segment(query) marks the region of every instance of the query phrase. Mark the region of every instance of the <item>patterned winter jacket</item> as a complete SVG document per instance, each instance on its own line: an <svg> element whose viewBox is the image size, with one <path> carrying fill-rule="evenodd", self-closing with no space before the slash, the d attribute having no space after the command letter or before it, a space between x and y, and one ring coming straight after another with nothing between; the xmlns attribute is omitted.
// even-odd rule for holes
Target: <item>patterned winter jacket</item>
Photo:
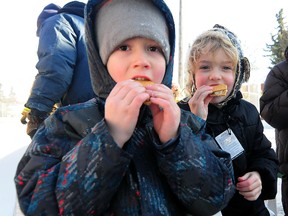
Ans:
<svg viewBox="0 0 288 216"><path fill-rule="evenodd" d="M135 131L130 139L125 144L123 148L119 148L109 133L104 117L105 100L115 83L108 74L106 67L101 61L94 37L94 24L95 10L102 1L91 0L87 2L85 26L89 65L94 90L96 98L84 103L59 108L55 113L47 118L35 134L29 147L18 165L15 178L17 193L21 209L27 215L126 215L211 215L225 207L235 192L232 164L229 154L219 149L215 142L209 135L205 134L205 122L189 112L181 110L181 120L177 138L171 140L166 143L161 143L154 130L152 117L149 107L142 105ZM173 18L164 1L156 0L152 2L164 13L168 25L171 54L162 83L171 88L175 42L175 30Z"/></svg>
<svg viewBox="0 0 288 216"><path fill-rule="evenodd" d="M143 118L139 122L136 130L125 149L120 149L109 134L103 115L103 106L100 101L92 100L83 104L60 108L55 113L45 121L45 126L38 130L25 154L19 164L15 180L19 200L22 211L27 215L166 215L184 215L188 213L199 215L209 215L216 212L225 206L233 194L232 169L230 157L226 152L220 151L211 138L204 133L204 122L188 112L183 111L178 139L162 145L153 131L151 116L146 116L147 110L143 110Z"/></svg>

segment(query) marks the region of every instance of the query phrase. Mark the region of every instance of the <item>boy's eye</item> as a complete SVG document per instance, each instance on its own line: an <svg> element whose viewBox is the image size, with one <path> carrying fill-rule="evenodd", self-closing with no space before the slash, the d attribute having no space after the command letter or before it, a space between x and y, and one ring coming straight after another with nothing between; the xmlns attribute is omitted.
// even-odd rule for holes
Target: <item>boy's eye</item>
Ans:
<svg viewBox="0 0 288 216"><path fill-rule="evenodd" d="M129 47L126 45L121 45L121 47L120 45L118 49L121 51L125 51L129 50Z"/></svg>
<svg viewBox="0 0 288 216"><path fill-rule="evenodd" d="M149 51L154 52L161 52L161 49L155 46L152 46L148 48Z"/></svg>

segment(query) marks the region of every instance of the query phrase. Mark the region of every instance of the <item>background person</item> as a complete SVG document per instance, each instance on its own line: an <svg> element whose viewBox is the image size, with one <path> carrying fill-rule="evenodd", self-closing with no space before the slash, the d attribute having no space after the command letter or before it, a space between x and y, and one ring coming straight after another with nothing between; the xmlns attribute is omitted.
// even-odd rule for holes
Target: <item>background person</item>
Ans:
<svg viewBox="0 0 288 216"><path fill-rule="evenodd" d="M32 138L39 126L51 113L55 104L59 106L64 106L87 101L95 96L91 84L85 44L84 29L84 10L85 4L77 1L71 1L61 8L54 4L47 5L40 14L37 21L37 36L39 36L39 42L37 54L38 56L38 62L36 66L38 73L35 78L30 95L26 103L22 115L21 122L26 124L28 118L27 133Z"/></svg>
<svg viewBox="0 0 288 216"><path fill-rule="evenodd" d="M285 60L275 65L271 70L267 76L265 81L264 86L263 94L260 99L260 113L264 120L273 127L275 128L276 152L278 157L279 163L279 171L282 178L281 194L282 198L282 202L283 208L285 215L288 215L288 45L285 50Z"/></svg>

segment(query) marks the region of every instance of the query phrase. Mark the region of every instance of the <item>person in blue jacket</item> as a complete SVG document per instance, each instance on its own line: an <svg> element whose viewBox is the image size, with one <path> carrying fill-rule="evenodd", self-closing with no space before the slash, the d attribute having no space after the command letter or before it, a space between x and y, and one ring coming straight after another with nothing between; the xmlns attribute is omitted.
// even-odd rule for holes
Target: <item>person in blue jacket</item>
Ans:
<svg viewBox="0 0 288 216"><path fill-rule="evenodd" d="M36 133L30 145L18 165L15 177L17 194L21 209L25 215L190 215L212 215L225 207L235 192L232 163L230 155L220 149L212 138L205 133L205 122L190 112L181 110L175 101L171 87L175 46L175 29L173 17L165 2L160 0L117 0L111 1L89 0L86 7L85 30L89 66L95 98L84 103L59 108L45 120ZM154 82L146 86L141 85L143 81Z"/></svg>
<svg viewBox="0 0 288 216"><path fill-rule="evenodd" d="M47 5L40 14L37 21L37 36L39 37L38 52L38 62L36 66L38 73L35 78L30 95L25 105L21 122L25 124L27 123L26 119L28 118L27 133L32 138L38 127L51 112L54 105L63 106L84 102L94 97L95 95L92 88L86 51L84 32L84 11L85 3L76 1L71 1L62 8L54 4Z"/></svg>

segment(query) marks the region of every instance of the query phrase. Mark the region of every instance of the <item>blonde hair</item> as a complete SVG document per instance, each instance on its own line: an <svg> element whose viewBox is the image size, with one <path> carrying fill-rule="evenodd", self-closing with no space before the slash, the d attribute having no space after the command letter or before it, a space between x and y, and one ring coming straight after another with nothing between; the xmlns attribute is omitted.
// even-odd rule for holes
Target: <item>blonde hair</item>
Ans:
<svg viewBox="0 0 288 216"><path fill-rule="evenodd" d="M199 59L201 55L210 52L214 53L220 49L222 49L225 53L232 61L235 66L235 71L236 73L237 64L239 60L239 56L237 48L233 45L230 39L226 36L224 32L217 30L219 31L212 30L208 30L197 37L192 46L189 52L188 63L188 78L185 89L185 93L186 93L188 97L193 95L193 94L196 89L194 76L195 66Z"/></svg>

